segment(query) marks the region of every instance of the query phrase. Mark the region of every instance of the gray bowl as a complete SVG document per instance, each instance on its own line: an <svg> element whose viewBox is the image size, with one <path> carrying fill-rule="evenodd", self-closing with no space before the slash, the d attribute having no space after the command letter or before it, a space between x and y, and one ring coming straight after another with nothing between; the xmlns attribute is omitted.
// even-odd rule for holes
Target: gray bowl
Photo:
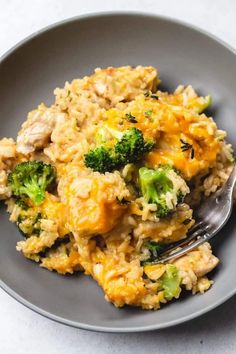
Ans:
<svg viewBox="0 0 236 354"><path fill-rule="evenodd" d="M15 47L3 57L0 63L0 136L15 137L28 112L43 101L49 104L53 102L53 88L64 85L65 81L91 73L97 67L128 65L153 65L159 68L163 84L162 88L172 90L179 84L191 84L203 94L212 94L214 103L211 111L219 127L228 131L228 139L236 145L235 131L236 93L236 56L232 49L211 36L190 26L165 18L141 14L117 13L85 16L56 24L32 36ZM91 278L80 274L72 276L61 276L38 267L38 265L26 259L15 250L16 242L22 238L15 226L8 221L8 216L2 204L0 238L0 276L2 288L23 304L45 316L65 324L81 328L99 331L122 332L147 331L172 326L194 318L216 307L236 293L236 280L235 276L236 262L236 235L235 212L230 221L213 242L214 251L222 262L212 276L216 284L204 295L184 296L179 300L162 307L158 312L129 308L118 309L104 300L104 293Z"/></svg>

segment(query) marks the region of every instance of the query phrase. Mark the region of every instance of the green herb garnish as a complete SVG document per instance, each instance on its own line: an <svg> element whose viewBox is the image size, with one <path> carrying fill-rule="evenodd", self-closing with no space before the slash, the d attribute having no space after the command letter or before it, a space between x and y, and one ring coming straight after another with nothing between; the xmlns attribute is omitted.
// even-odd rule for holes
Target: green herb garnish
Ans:
<svg viewBox="0 0 236 354"><path fill-rule="evenodd" d="M144 113L145 117L150 118L152 114L153 111L151 110L149 110Z"/></svg>
<svg viewBox="0 0 236 354"><path fill-rule="evenodd" d="M190 143L184 141L183 139L180 139L181 144L182 142L181 148L182 152L184 152L190 150L190 158L193 159L195 155L195 152L192 144L188 144Z"/></svg>
<svg viewBox="0 0 236 354"><path fill-rule="evenodd" d="M150 97L153 99L158 100L160 98L156 95L152 94Z"/></svg>
<svg viewBox="0 0 236 354"><path fill-rule="evenodd" d="M183 222L184 225L188 225L191 221L191 219L185 219Z"/></svg>
<svg viewBox="0 0 236 354"><path fill-rule="evenodd" d="M135 117L130 113L126 113L126 115L125 115L127 120L132 123L137 123L136 117Z"/></svg>
<svg viewBox="0 0 236 354"><path fill-rule="evenodd" d="M152 93L148 91L144 93L144 94L145 97L149 97L153 99L158 100L159 99L158 95L154 94L152 94Z"/></svg>
<svg viewBox="0 0 236 354"><path fill-rule="evenodd" d="M148 248L150 255L151 256L147 259L142 261L141 264L143 266L149 264L153 264L151 263L157 260L158 260L159 254L165 249L166 245L164 245L155 241L151 240L147 242L146 242L145 246Z"/></svg>

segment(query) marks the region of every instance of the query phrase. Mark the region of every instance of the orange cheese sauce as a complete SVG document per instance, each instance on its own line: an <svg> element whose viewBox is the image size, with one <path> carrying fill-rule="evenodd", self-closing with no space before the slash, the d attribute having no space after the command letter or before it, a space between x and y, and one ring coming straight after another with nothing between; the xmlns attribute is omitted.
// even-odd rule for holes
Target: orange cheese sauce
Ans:
<svg viewBox="0 0 236 354"><path fill-rule="evenodd" d="M60 236L64 236L70 232L69 228L67 226L67 219L68 215L66 207L62 202L58 201L58 198L47 192L46 193L46 197L43 203L40 207L42 214L46 216L49 219L57 221L58 225L58 232Z"/></svg>
<svg viewBox="0 0 236 354"><path fill-rule="evenodd" d="M100 191L98 186L94 183L90 196L86 199L78 198L76 202L76 208L77 209L73 210L71 205L70 211L71 215L70 222L72 229L83 234L98 234L105 233L111 230L116 224L125 211L126 206L121 205L115 200L108 202L104 198L100 198L101 194L101 189Z"/></svg>
<svg viewBox="0 0 236 354"><path fill-rule="evenodd" d="M185 178L190 179L198 173L208 168L215 161L220 149L220 143L215 135L214 126L209 130L207 126L211 122L210 119L205 116L201 117L202 121L200 124L194 115L190 121L185 115L181 116L178 115L174 122L175 115L172 115L171 119L163 120L161 126L162 133L155 150L148 155L146 161L150 167L154 167L160 164L169 164L173 165L182 172ZM191 145L189 149L184 150L184 144L185 142Z"/></svg>
<svg viewBox="0 0 236 354"><path fill-rule="evenodd" d="M63 201L67 209L68 217L68 224L71 230L82 235L102 234L111 230L117 223L126 210L127 206L119 203L118 198L119 188L123 189L125 186L124 182L118 174L114 175L110 174L102 175L95 173L81 175L80 170L73 166L69 174L63 177L64 185L62 189L63 197Z"/></svg>
<svg viewBox="0 0 236 354"><path fill-rule="evenodd" d="M125 110L111 109L107 111L107 118L102 126L123 132L133 127L140 129L144 135L145 140L153 140L157 143L155 150L149 153L146 157L145 161L149 167L155 167L161 164L169 164L173 165L182 172L185 178L190 179L201 171L206 169L215 161L220 148L220 143L216 136L216 126L214 122L204 114L199 115L196 111L199 107L199 100L202 98L195 98L192 103L193 107L190 108L181 106L183 100L182 95L168 95L162 94L158 100L142 95L138 96L134 101L130 102ZM184 151L181 140L193 146L192 149ZM127 115L131 114L135 122L131 122Z"/></svg>

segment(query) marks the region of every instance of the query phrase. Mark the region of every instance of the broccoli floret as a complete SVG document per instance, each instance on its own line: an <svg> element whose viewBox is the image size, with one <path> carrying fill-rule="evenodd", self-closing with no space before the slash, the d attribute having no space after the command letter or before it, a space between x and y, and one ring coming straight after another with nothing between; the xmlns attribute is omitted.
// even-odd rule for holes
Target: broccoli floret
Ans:
<svg viewBox="0 0 236 354"><path fill-rule="evenodd" d="M156 169L156 170L143 167L139 169L139 181L142 194L148 203L153 203L157 205L157 216L161 218L166 216L172 211L173 211L178 203L183 201L184 196L189 192L189 190L185 182L175 171L172 167L168 165L164 165Z"/></svg>
<svg viewBox="0 0 236 354"><path fill-rule="evenodd" d="M84 159L85 165L95 171L97 171L101 173L109 172L115 169L116 165L116 157L115 157L112 149L101 146L92 150L87 154L85 154Z"/></svg>
<svg viewBox="0 0 236 354"><path fill-rule="evenodd" d="M22 210L27 210L29 207L24 200L23 200L18 197L16 197L15 200L15 204L19 206Z"/></svg>
<svg viewBox="0 0 236 354"><path fill-rule="evenodd" d="M84 159L85 165L90 168L101 173L110 172L114 170L122 167L129 163L136 162L140 160L146 152L150 151L153 148L154 144L153 142L146 142L141 131L135 128L130 128L123 134L121 138L117 140L113 147L104 145L101 146L89 151L89 153L85 154Z"/></svg>
<svg viewBox="0 0 236 354"><path fill-rule="evenodd" d="M129 163L134 163L140 160L146 152L149 152L154 147L154 143L152 142L147 142L145 141L142 133L139 129L135 128L132 128L125 132L121 139L116 143L115 148L115 153L118 157L121 165L125 165Z"/></svg>
<svg viewBox="0 0 236 354"><path fill-rule="evenodd" d="M17 220L17 225L26 238L31 236L34 235L39 235L41 231L40 224L42 218L42 214L37 212L35 213L32 212L32 208L31 211L29 208L29 213L23 209L19 216Z"/></svg>
<svg viewBox="0 0 236 354"><path fill-rule="evenodd" d="M8 182L11 187L13 195L20 199L24 202L27 202L28 198L36 205L40 205L44 201L45 197L45 192L52 184L55 180L56 176L54 167L52 165L43 163L42 161L29 161L18 164L13 171L9 174L8 178Z"/></svg>
<svg viewBox="0 0 236 354"><path fill-rule="evenodd" d="M180 285L181 279L178 270L175 266L171 264L167 264L166 266L166 270L164 274L160 279L161 286L164 291L164 297L169 301L173 299L174 298L178 298L181 291Z"/></svg>
<svg viewBox="0 0 236 354"><path fill-rule="evenodd" d="M166 165L165 167L161 167L156 170L149 169L145 167L139 168L139 178L141 190L142 194L148 203L153 203L158 205L157 213L157 217L163 217L167 216L170 210L167 206L166 201L165 194L173 189L173 184L171 180L167 177L167 173L170 167Z"/></svg>

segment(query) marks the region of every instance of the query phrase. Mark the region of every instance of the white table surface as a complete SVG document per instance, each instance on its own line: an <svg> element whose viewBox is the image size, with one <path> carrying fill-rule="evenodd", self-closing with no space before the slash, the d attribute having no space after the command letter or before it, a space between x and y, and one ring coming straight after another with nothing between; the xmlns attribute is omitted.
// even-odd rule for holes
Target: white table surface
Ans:
<svg viewBox="0 0 236 354"><path fill-rule="evenodd" d="M0 289L0 353L48 354L101 353L138 353L159 353L164 354L169 353L180 354L204 353L225 354L236 353L236 297L212 312L194 321L172 328L158 332L153 332L137 334L117 334L95 333L67 327L44 318L21 305ZM117 10L130 10L145 11L164 15L183 20L198 26L214 34L236 48L236 0L110 0L0 0L0 56L23 38L45 26L66 18L91 12Z"/></svg>

